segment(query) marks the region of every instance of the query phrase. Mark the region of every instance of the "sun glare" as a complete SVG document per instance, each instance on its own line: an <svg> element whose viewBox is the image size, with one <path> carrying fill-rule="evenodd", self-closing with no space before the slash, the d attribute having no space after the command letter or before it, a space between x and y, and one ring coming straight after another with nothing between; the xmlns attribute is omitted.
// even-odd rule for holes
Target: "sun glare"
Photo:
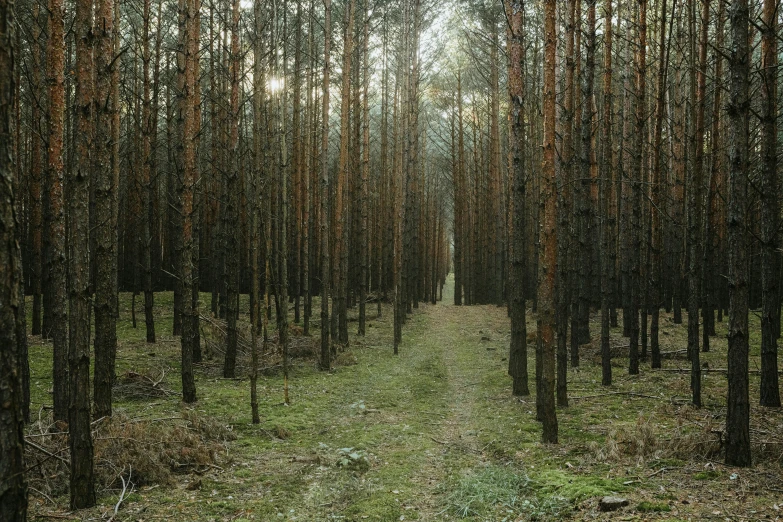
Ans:
<svg viewBox="0 0 783 522"><path fill-rule="evenodd" d="M268 88L269 92L277 92L283 89L285 85L284 83L284 79L278 78L271 78L268 82Z"/></svg>

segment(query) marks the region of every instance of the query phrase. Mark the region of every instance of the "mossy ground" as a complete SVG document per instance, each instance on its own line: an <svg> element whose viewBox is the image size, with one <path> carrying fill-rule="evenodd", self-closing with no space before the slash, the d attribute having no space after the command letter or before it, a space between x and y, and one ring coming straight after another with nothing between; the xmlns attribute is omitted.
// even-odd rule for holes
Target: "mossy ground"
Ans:
<svg viewBox="0 0 783 522"><path fill-rule="evenodd" d="M509 325L505 308L491 306L453 307L448 283L442 303L421 305L408 319L399 356L391 354L391 310L386 306L380 319L371 306L366 337L355 336L356 322L349 322L352 343L333 372L319 372L311 358L295 359L290 378L291 405L283 405L283 377L271 370L258 379L262 424L251 425L247 367L237 379L221 379L219 350L197 370L198 403L189 407L179 402L179 343L171 333L171 294L156 294L157 344L145 344L141 300L137 300L139 328L130 327L130 297L122 295L117 374L132 371L160 376L172 396L116 403L116 408L132 418L173 418L192 408L230 428L238 438L226 445L221 464L199 475L178 475L174 483L140 487L122 503L116 520L234 520L357 520L472 520L476 521L620 519L627 520L777 519L783 512L783 479L780 462L783 414L753 406L756 465L749 469L724 468L717 436L725 415L725 376L718 372L704 373L704 408L689 407L689 374L651 371L646 363L638 376L627 375L627 358L615 357L614 385L604 389L595 347L584 347L581 367L569 370L570 407L559 410L560 445L541 445L534 397L512 397L506 372ZM32 519L108 519L117 500L118 490L99 491L99 507L81 512L67 512L67 496L48 499L32 493ZM31 337L33 416L51 402L51 347ZM669 314L662 316L662 350L673 351L685 348L686 325L674 325ZM710 368L725 368L725 328L720 324L710 353L701 355ZM612 514L599 513L597 499L612 493L629 498L630 506ZM758 368L758 333L752 334L751 369ZM688 367L684 359L666 359L665 368ZM751 404L757 404L758 376L752 375ZM618 328L612 331L612 345L627 344ZM598 323L590 325L597 338ZM535 368L531 349L529 367Z"/></svg>

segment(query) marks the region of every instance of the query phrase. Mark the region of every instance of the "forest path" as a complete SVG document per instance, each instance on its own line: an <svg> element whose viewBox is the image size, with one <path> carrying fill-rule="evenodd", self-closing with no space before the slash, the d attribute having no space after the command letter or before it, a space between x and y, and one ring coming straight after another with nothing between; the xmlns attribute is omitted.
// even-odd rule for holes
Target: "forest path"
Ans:
<svg viewBox="0 0 783 522"><path fill-rule="evenodd" d="M349 310L350 349L338 355L332 372L317 371L309 359L295 359L291 372L291 405L282 405L282 377L274 373L259 380L260 425L249 424L247 379L226 380L199 374L199 410L231 426L239 438L227 446L230 459L221 469L194 482L183 482L173 489L141 492L148 520L246 520L351 521L452 520L467 518L473 520L514 520L519 514L520 480L526 480L525 463L540 460L539 427L531 416L532 402L511 397L507 365L509 323L505 308L494 306L453 306L453 280L449 278L441 300L435 305L423 303L408 316L399 355L392 355L392 310L387 304L378 318L374 306L368 307L367 336L355 336L357 310ZM297 343L318 341L299 336Z"/></svg>
<svg viewBox="0 0 783 522"><path fill-rule="evenodd" d="M303 520L451 520L487 509L471 505L477 501L472 491L459 491L464 484L471 489L474 479L503 456L507 442L519 438L520 403L509 395L506 362L509 325L505 309L494 306L457 307L453 305L453 279L448 279L441 301L434 305L422 303L408 318L398 356L390 354L391 310L384 308L384 317L368 319L368 335L363 339L352 336L351 354L357 357L356 365L338 368L332 376L310 375L324 383L302 382L298 387L301 391L322 387L328 398L322 408L306 403L315 438L293 436L279 456L277 469L288 468L297 477L290 477L300 487L277 496L293 508L281 512L287 518ZM368 469L353 459L351 453L367 459ZM306 465L315 453L319 466ZM279 420L290 425L292 411ZM538 439L537 427L533 421L532 440ZM270 465L270 454L265 455L262 469ZM287 490L279 476L272 479L274 491L276 481ZM300 407L302 399L295 399L292 409Z"/></svg>
<svg viewBox="0 0 783 522"><path fill-rule="evenodd" d="M498 372L498 359L505 360L503 347L508 337L497 330L497 322L505 319L505 309L494 306L454 306L453 301L454 280L450 278L444 290L443 300L436 305L428 307L421 320L427 324L427 337L432 341L412 340L418 341L411 349L434 349L440 352L446 379L444 392L446 399L441 419L435 422L429 436L439 447L426 453L426 461L413 480L421 488L422 494L414 505L425 520L440 517L448 518L461 508L470 508L468 503L463 506L451 501L449 488L465 479L476 469L487 465L490 459L484 452L486 446L478 437L487 426L483 421L483 415L476 415L479 411L492 409L492 398L483 382Z"/></svg>

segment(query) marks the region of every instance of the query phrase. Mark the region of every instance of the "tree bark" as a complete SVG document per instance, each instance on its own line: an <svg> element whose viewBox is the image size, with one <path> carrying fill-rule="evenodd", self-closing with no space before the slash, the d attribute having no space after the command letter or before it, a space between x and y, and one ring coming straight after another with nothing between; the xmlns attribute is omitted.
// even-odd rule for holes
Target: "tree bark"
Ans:
<svg viewBox="0 0 783 522"><path fill-rule="evenodd" d="M96 28L95 67L97 71L97 81L95 87L95 156L93 179L96 183L95 192L95 247L95 379L94 386L95 418L112 415L112 389L115 379L115 365L117 342L115 305L117 298L117 231L113 224L113 205L116 189L112 164L114 149L112 127L115 108L112 93L112 78L115 65L113 47L114 17L114 0L96 0ZM149 231L149 219L142 219L145 229ZM142 160L148 165L149 151ZM149 170L145 173L148 181ZM146 254L150 253L146 244Z"/></svg>
<svg viewBox="0 0 783 522"><path fill-rule="evenodd" d="M181 352L181 372L184 403L192 403L196 401L196 391L193 370L193 345L195 337L193 315L196 311L193 307L192 299L194 282L196 278L193 262L193 252L197 238L194 232L194 219L195 215L194 196L196 180L198 176L194 141L196 134L195 107L193 101L195 97L195 58L196 44L194 37L193 21L195 13L195 0L179 0L179 25L178 72L183 89L180 96L178 109L181 122L180 150L182 167L181 194L179 198L181 206L182 228L179 234L182 239L179 263L180 267L182 319Z"/></svg>
<svg viewBox="0 0 783 522"><path fill-rule="evenodd" d="M156 164L152 146L153 129L157 118L157 111L153 111L153 103L151 98L150 71L150 63L152 59L150 48L150 32L151 0L144 0L143 13L142 71L143 77L142 151L143 160L141 178L144 201L141 241L140 246L141 261L144 273L143 280L146 338L147 343L155 343L154 300L152 270L152 228L154 221L154 211L153 206L155 185L154 180L155 175L154 168ZM158 30L161 29L159 19Z"/></svg>
<svg viewBox="0 0 783 522"><path fill-rule="evenodd" d="M570 289L572 275L571 270L570 233L565 233L571 227L572 191L574 149L573 145L575 89L574 75L575 65L574 35L576 2L571 0L566 5L565 56L565 77L563 110L561 115L562 141L562 159L559 168L559 185L558 224L560 232L558 236L558 259L557 290L558 310L556 315L557 343L557 396L559 405L567 405L568 328L571 296ZM572 349L572 357L578 357L578 349Z"/></svg>
<svg viewBox="0 0 783 522"><path fill-rule="evenodd" d="M779 178L777 172L777 11L775 0L765 0L763 8L762 54L761 73L762 77L761 90L763 105L762 114L761 159L762 249L761 270L762 285L761 346L761 367L760 404L764 406L777 407L781 405L779 388L777 346L780 292L779 287L779 270L780 256L779 251L780 193Z"/></svg>
<svg viewBox="0 0 783 522"><path fill-rule="evenodd" d="M320 365L322 370L329 371L331 364L331 356L329 324L329 299L330 281L329 258L330 249L329 242L329 210L328 206L329 184L329 164L328 160L329 144L329 97L331 38L331 0L324 0L325 19L324 24L324 63L322 101L322 130L320 178L319 194L320 198L320 223L321 283L321 342Z"/></svg>
<svg viewBox="0 0 783 522"><path fill-rule="evenodd" d="M226 301L227 341L223 372L223 378L235 378L238 338L237 324L238 320L239 278L239 259L240 245L238 233L240 225L238 207L240 190L239 175L239 82L241 63L239 43L240 7L239 0L233 0L232 5L230 61L230 81L229 148L231 160L230 169L227 176L225 205L224 214L226 221L224 232L227 245L226 256ZM287 280L283 279L281 284L285 285Z"/></svg>
<svg viewBox="0 0 783 522"><path fill-rule="evenodd" d="M361 216L360 237L360 247L359 306L358 334L364 337L366 325L366 302L368 279L368 258L370 254L369 245L368 224L370 149L369 92L369 25L370 21L369 0L365 0L364 11L363 36L363 72L362 135L362 157L361 180L360 211Z"/></svg>
<svg viewBox="0 0 783 522"><path fill-rule="evenodd" d="M612 0L604 0L604 64L603 87L604 100L602 126L602 139L603 143L601 169L601 189L600 200L601 210L599 214L601 218L600 228L601 248L601 347L602 373L602 385L607 386L611 385L612 381L610 338L611 273L614 269L613 260L610 255L610 244L612 240L609 215L611 207L610 201L613 183L612 134L613 95L612 90Z"/></svg>
<svg viewBox="0 0 783 522"><path fill-rule="evenodd" d="M640 332L639 319L641 296L643 285L641 274L641 250L642 218L641 214L642 196L642 182L644 141L646 134L646 78L647 0L638 0L639 13L638 18L638 31L639 45L637 50L636 69L636 106L635 129L632 158L632 174L633 194L631 206L631 220L630 279L629 285L630 295L630 343L629 374L639 374L639 353L638 349Z"/></svg>
<svg viewBox="0 0 783 522"><path fill-rule="evenodd" d="M89 278L89 207L90 153L92 146L93 68L92 41L93 0L77 0L74 24L76 43L76 145L75 167L69 180L68 215L69 237L69 398L68 419L70 454L70 504L72 509L80 509L92 506L96 503L90 407L90 362L89 337L90 329L88 308L90 299Z"/></svg>
<svg viewBox="0 0 783 522"><path fill-rule="evenodd" d="M707 34L709 18L709 0L702 0L703 10L702 19L701 44L699 48L698 64L694 64L696 80L695 119L695 128L693 150L694 164L688 175L688 254L689 261L688 276L688 352L691 362L691 379L692 401L695 406L701 407L701 369L699 353L699 306L701 302L701 265L700 260L702 249L701 245L702 189L703 184L702 180L705 125L704 120L706 73ZM691 4L690 8L691 28L691 38L695 38L695 7Z"/></svg>
<svg viewBox="0 0 783 522"><path fill-rule="evenodd" d="M27 508L28 494L24 458L24 421L22 409L23 398L20 366L23 362L18 358L16 320L17 314L24 296L21 278L21 268L16 232L19 222L16 212L13 165L19 158L12 158L13 144L12 131L13 111L15 104L17 56L15 46L16 22L14 0L0 0L0 304L0 364L0 467L0 520L11 522L23 522L27 520Z"/></svg>
<svg viewBox="0 0 783 522"><path fill-rule="evenodd" d="M47 257L51 312L47 314L51 319L51 336L53 344L53 400L55 421L66 421L68 417L69 390L68 367L66 251L64 197L64 152L63 143L65 131L65 56L64 23L65 9L63 0L50 0L50 32L48 54L47 74L50 79L49 95L50 101L49 145L48 154L49 245Z"/></svg>
<svg viewBox="0 0 783 522"><path fill-rule="evenodd" d="M728 266L729 302L727 373L728 385L726 429L727 433L725 461L728 466L751 466L751 458L749 424L748 333L748 248L746 235L749 162L749 72L750 66L749 37L749 15L748 0L733 0L728 10L731 30L730 65L730 97L727 109L729 120L730 165L727 221L729 262Z"/></svg>
<svg viewBox="0 0 783 522"><path fill-rule="evenodd" d="M661 7L661 13L659 31L659 66L657 82L655 118L655 125L652 150L653 160L651 191L651 239L650 252L651 262L650 266L651 312L650 337L651 368L661 368L661 358L659 340L659 329L660 309L662 305L661 284L661 264L663 237L661 217L663 201L661 196L662 192L661 156L662 142L663 118L665 99L665 89L668 65L668 55L665 44L666 30L667 0L663 0Z"/></svg>
<svg viewBox="0 0 783 522"><path fill-rule="evenodd" d="M556 181L555 160L555 57L557 44L556 29L556 0L544 0L544 36L545 40L544 57L543 107L544 125L544 140L542 170L541 222L542 223L540 255L538 278L538 342L540 346L542 390L543 396L541 401L543 426L542 441L546 443L558 443L558 426L554 401L555 374L554 317L555 275L557 258L556 217L556 200L555 187Z"/></svg>
<svg viewBox="0 0 783 522"><path fill-rule="evenodd" d="M524 112L525 90L523 72L525 53L523 30L524 6L523 0L505 0L504 5L509 23L507 30L507 45L509 60L508 81L509 103L509 118L511 125L511 145L513 186L512 219L513 234L511 266L511 286L510 290L511 310L511 335L509 361L509 369L513 380L512 395L529 395L527 357L526 310L524 288L525 201Z"/></svg>

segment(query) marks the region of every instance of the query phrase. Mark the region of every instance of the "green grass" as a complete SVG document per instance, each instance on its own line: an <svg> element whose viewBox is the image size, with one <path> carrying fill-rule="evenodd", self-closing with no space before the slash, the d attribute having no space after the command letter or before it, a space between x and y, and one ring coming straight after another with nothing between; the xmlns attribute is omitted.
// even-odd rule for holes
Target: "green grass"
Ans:
<svg viewBox="0 0 783 522"><path fill-rule="evenodd" d="M541 445L541 427L535 420L535 396L512 398L507 370L509 327L505 309L494 306L454 307L448 285L444 303L415 310L406 324L399 356L392 355L390 307L378 319L370 306L366 338L355 336L356 322L350 321L351 345L339 358L356 363L320 373L310 358L292 360L289 405L283 405L283 377L271 370L258 379L261 425L250 424L248 357L240 353L237 379L222 379L220 351L196 369L198 403L184 406L179 399L179 340L171 335L171 293L156 293L157 344L145 343L142 303L137 297L137 329L130 323L130 295L121 295L117 373L136 372L158 376L173 395L152 400L122 400L114 406L131 418L175 418L192 409L233 431L237 439L226 444L218 458L219 467L200 475L177 475L172 483L140 487L122 504L123 519L182 520L403 520L579 520L597 515L597 498L611 494L627 496L639 511L654 516L674 507L666 516L697 519L723 507L707 498L722 482L723 470L707 471L679 438L701 436L712 441L710 427L720 422L726 379L716 374L704 375L705 408L697 411L669 400L688 396L688 374L650 372L645 365L640 376L627 377L627 359L616 358L613 386L603 389L595 352L583 351L581 368L569 370L570 407L558 410L561 445ZM51 403L51 346L31 337L33 413ZM685 325L674 325L664 316L663 351L684 346ZM652 430L656 444L642 456L630 451L642 428ZM715 338L712 352L701 356L714 368L725 364L725 339ZM33 515L67 508L67 494L34 504ZM761 509L773 497L762 495L735 500ZM113 509L117 491L101 491L103 510ZM214 331L204 323L201 337L207 346L214 345ZM783 425L780 412L766 412L768 425ZM660 400L638 398L616 392L662 395ZM528 352L532 390L535 364L532 346ZM261 366L274 366L277 356L265 355ZM703 500L697 503L679 503L691 493ZM73 515L75 519L101 516L98 507L92 513ZM685 366L685 361L665 360L665 367ZM247 300L243 295L241 320L246 322ZM620 329L613 329L613 343L621 344ZM210 296L202 295L203 314ZM317 313L311 328L318 333ZM186 489L198 479L201 487ZM529 329L536 318L528 313ZM775 474L780 464L768 464Z"/></svg>
<svg viewBox="0 0 783 522"><path fill-rule="evenodd" d="M693 477L696 480L710 480L718 478L721 476L721 473L713 470L706 471L701 471L694 474Z"/></svg>
<svg viewBox="0 0 783 522"><path fill-rule="evenodd" d="M663 503L657 503L645 501L638 504L636 508L637 511L644 513L670 512L672 507L667 504Z"/></svg>

